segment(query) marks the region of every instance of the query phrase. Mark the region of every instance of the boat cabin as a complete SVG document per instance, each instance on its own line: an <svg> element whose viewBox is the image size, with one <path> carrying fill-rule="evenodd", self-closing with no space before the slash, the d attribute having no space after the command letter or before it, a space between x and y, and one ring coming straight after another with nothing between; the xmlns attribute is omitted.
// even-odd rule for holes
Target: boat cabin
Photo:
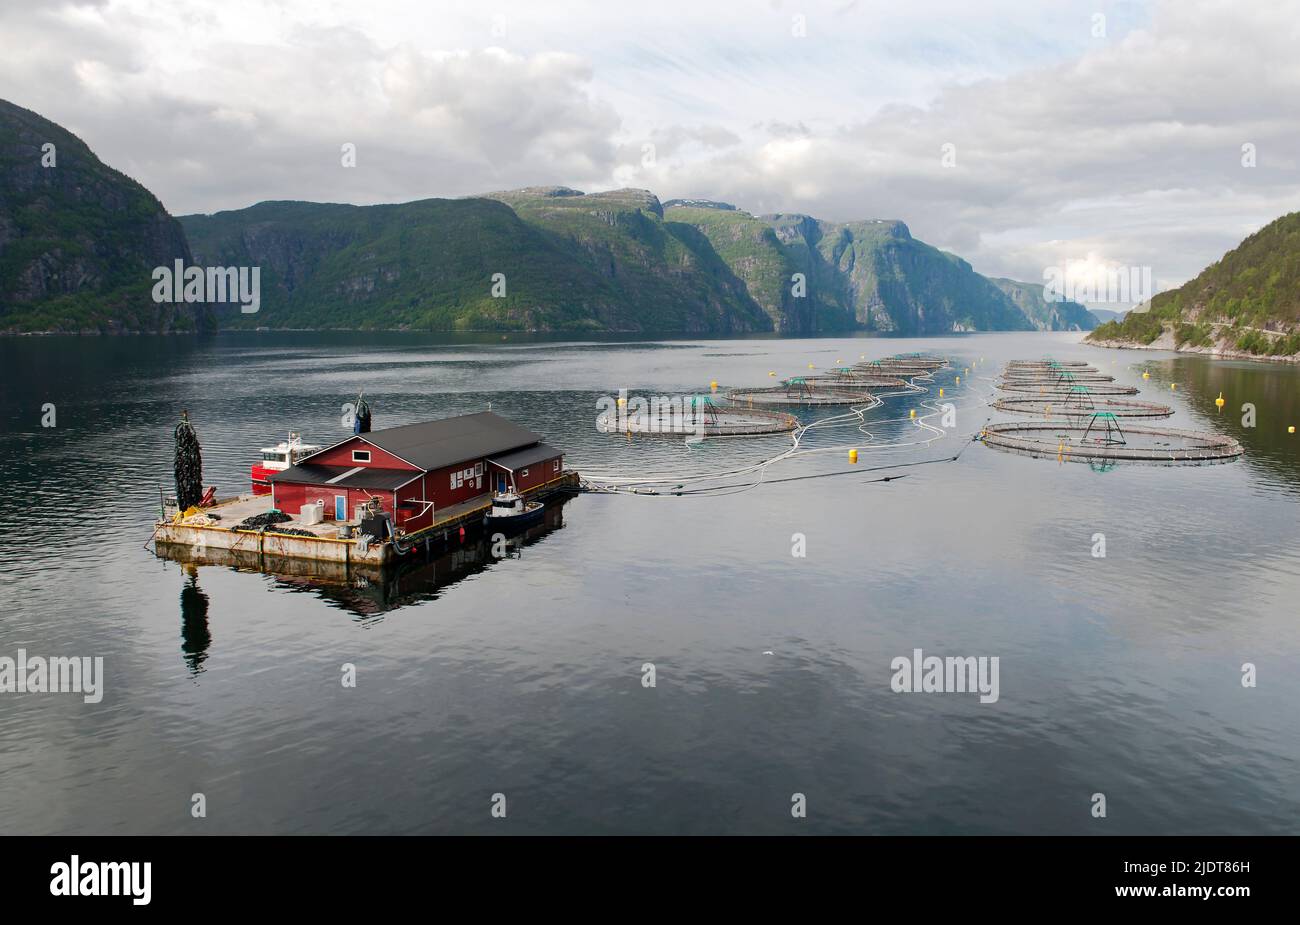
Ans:
<svg viewBox="0 0 1300 925"><path fill-rule="evenodd" d="M324 448L324 446L304 443L298 433L290 432L287 440L273 447L262 447L260 460L252 465L250 471L252 490L255 495L264 495L272 492L268 479L272 474L284 471Z"/></svg>

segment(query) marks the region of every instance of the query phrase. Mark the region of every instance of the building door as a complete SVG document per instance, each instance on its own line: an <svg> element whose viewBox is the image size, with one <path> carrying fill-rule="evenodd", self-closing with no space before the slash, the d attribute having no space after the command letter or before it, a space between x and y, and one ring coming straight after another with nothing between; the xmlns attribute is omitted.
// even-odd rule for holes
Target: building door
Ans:
<svg viewBox="0 0 1300 925"><path fill-rule="evenodd" d="M347 521L347 495L334 495L335 505L335 519L339 521Z"/></svg>
<svg viewBox="0 0 1300 925"><path fill-rule="evenodd" d="M506 489L506 479L504 474L498 474L497 482L498 484L497 492L504 493Z"/></svg>

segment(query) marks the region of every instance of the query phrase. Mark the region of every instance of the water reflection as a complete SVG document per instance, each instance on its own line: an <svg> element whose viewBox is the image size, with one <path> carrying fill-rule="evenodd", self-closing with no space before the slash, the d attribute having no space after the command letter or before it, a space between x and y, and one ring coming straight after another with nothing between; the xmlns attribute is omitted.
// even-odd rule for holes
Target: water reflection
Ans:
<svg viewBox="0 0 1300 925"><path fill-rule="evenodd" d="M256 551L205 549L201 554L185 545L158 544L155 551L160 558L181 562L189 578L181 594L183 650L192 672L199 672L212 639L207 624L208 597L196 584L199 566L219 566L239 571L255 571L267 574L276 590L313 594L329 604L366 620L402 607L437 599L451 586L502 561L522 557L524 549L564 527L563 507L571 497L560 493L547 501L542 520L528 529L494 542L490 536L472 536L462 541L454 536L443 547L414 551L394 566L378 569L259 555Z"/></svg>
<svg viewBox="0 0 1300 925"><path fill-rule="evenodd" d="M209 596L198 586L198 567L192 563L183 566L187 577L180 594L182 651L184 659L192 675L201 674L212 639L208 624Z"/></svg>
<svg viewBox="0 0 1300 925"><path fill-rule="evenodd" d="M1229 434L1240 442L1245 450L1244 462L1270 476L1259 484L1267 489L1300 498L1300 434L1288 433L1288 426L1300 424L1300 368L1293 364L1213 360L1198 356L1188 356L1151 364L1152 382L1159 380L1168 391L1168 384L1175 384L1198 417L1218 432ZM1226 402L1221 410L1216 407L1215 401L1221 394Z"/></svg>
<svg viewBox="0 0 1300 925"><path fill-rule="evenodd" d="M1021 333L900 342L759 340L667 346L509 345L455 348L421 336L230 335L213 344L178 339L0 339L0 477L1 638L53 653L101 654L126 678L94 709L73 698L20 698L0 712L0 801L6 832L193 832L190 817L156 795L193 779L230 810L210 818L213 833L500 832L481 804L484 782L537 796L518 821L527 832L786 832L791 789L807 780L838 808L806 819L812 833L1096 833L1083 793L1120 786L1126 808L1106 822L1115 833L1293 833L1300 811L1296 725L1300 544L1296 447L1284 413L1300 419L1298 369L1081 347L1076 336ZM597 434L595 399L627 386L640 394L692 394L711 382L753 386L841 358L911 351L952 353L957 368L935 384L952 390L963 436L991 416L982 403L1005 360L1044 355L1090 360L1178 411L1170 426L1224 432L1246 445L1245 461L1212 469L1120 466L1104 474L971 446L957 462L917 467L888 486L858 486L871 466L956 454L954 439L846 460L843 431L812 432L807 446L829 450L779 464L756 490L690 498L583 495L561 533L558 509L503 561L472 540L381 574L319 574L310 562L204 559L185 572L143 550L171 473L172 428L179 406L199 420L207 481L224 493L247 489L250 452L293 426L314 439L341 439L340 407L363 386L381 427L492 408L546 436L583 475L726 472L784 452L789 437L688 444ZM889 659L916 649L1002 657L1000 703L893 694ZM867 418L878 442L913 443L912 398L895 397ZM336 666L361 658L367 667L362 697L341 692ZM637 669L652 657L669 682L645 693ZM373 378L356 367L388 356L412 360ZM1242 662L1259 664L1260 688L1240 687ZM59 427L42 429L35 409L57 403ZM1244 401L1257 404L1257 427L1240 428ZM791 557L793 532L807 534L808 557ZM1108 557L1090 556L1093 532L1106 533Z"/></svg>

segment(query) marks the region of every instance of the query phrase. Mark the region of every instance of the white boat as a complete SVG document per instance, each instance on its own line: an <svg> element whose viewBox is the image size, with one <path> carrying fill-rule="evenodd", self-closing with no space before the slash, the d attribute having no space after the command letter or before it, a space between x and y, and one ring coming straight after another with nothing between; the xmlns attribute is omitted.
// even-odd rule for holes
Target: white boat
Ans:
<svg viewBox="0 0 1300 925"><path fill-rule="evenodd" d="M492 505L485 518L485 525L488 530L506 528L516 528L527 525L541 518L544 508L543 502L527 501L512 490L494 492L492 499Z"/></svg>
<svg viewBox="0 0 1300 925"><path fill-rule="evenodd" d="M262 447L261 452L261 460L251 466L250 472L253 493L258 495L271 493L271 486L267 479L273 474L286 470L309 456L322 450L323 446L304 443L298 433L290 432L287 440L273 447Z"/></svg>

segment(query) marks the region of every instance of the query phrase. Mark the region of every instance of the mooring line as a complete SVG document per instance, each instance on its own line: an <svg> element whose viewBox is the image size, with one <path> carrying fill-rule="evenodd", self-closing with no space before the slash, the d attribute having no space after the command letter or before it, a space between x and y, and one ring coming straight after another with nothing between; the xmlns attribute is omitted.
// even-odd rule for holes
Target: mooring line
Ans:
<svg viewBox="0 0 1300 925"><path fill-rule="evenodd" d="M983 434L983 426L968 439L954 456L856 469L771 479L767 477L767 468L785 460L817 453L842 452L846 449L873 450L901 449L929 445L947 436L948 431L928 423L928 419L946 412L933 398L922 400L919 405L931 412L920 416L867 422L863 413L882 406L886 397L930 392L920 381L933 383L937 372L954 368L949 361L940 368L908 377L908 388L884 393L871 393L869 403L849 408L848 412L816 420L797 428L791 435L791 445L785 452L753 464L721 472L658 473L650 476L628 476L613 472L585 477L583 490L596 493L630 494L647 497L681 496L688 494L732 494L750 490L764 484L848 474L898 469L941 462L957 461L968 446ZM864 445L852 446L847 444L824 447L804 447L804 441L811 431L854 424L869 441ZM866 427L900 423L905 421L933 434L929 439L885 444L871 442L876 435ZM694 484L747 474L757 475L753 482L687 488L687 484ZM988 396L973 395L968 399L989 406L989 399L996 395L996 388L990 388ZM945 401L955 408L967 402ZM981 380L991 383L991 378L980 376Z"/></svg>

